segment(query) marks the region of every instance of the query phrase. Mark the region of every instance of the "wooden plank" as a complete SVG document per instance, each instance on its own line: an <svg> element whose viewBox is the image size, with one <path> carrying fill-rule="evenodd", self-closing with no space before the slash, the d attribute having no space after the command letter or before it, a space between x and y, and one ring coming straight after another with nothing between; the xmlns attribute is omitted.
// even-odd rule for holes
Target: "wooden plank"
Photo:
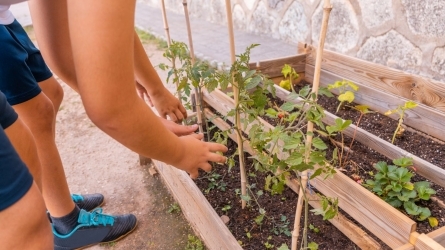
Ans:
<svg viewBox="0 0 445 250"><path fill-rule="evenodd" d="M269 60L249 63L249 68L260 70L264 74L272 78L277 77L282 75L281 71L284 64L288 64L295 69L297 73L300 72L304 72L305 70L306 58L306 54L300 54L298 55Z"/></svg>
<svg viewBox="0 0 445 250"><path fill-rule="evenodd" d="M438 243L443 246L445 246L445 227L441 227L443 228L436 229L436 230L431 232L427 234L430 238L434 240Z"/></svg>
<svg viewBox="0 0 445 250"><path fill-rule="evenodd" d="M330 220L329 221L352 241L358 246L362 249L379 249L381 248L380 244L359 227L352 222L339 212L336 217ZM206 117L210 122L214 123L217 127L223 131L229 130L232 127L224 121L209 110L205 108L204 113ZM310 194L309 191L306 195L309 200L309 204L314 208L318 209L322 207L319 200L318 196L314 194ZM294 180L287 179L285 184L298 194L299 190L299 184ZM245 151L251 155L255 155L255 153L251 147L248 140L244 140L244 143L243 143ZM230 138L234 141L236 141L236 136L234 132L228 134Z"/></svg>
<svg viewBox="0 0 445 250"><path fill-rule="evenodd" d="M203 195L199 189L187 173L164 163L157 161L153 161L159 173L176 200L180 205L183 213L197 234L199 234L209 250L232 250L236 249L241 250L242 248L225 225L221 219Z"/></svg>
<svg viewBox="0 0 445 250"><path fill-rule="evenodd" d="M359 185L342 173L338 171L332 178L316 178L311 180L311 184L319 191L325 195L331 197L338 197L340 207L352 217L389 246L395 248L404 245L409 239L410 233L416 230L416 223L404 215L396 209L373 194L363 187Z"/></svg>
<svg viewBox="0 0 445 250"><path fill-rule="evenodd" d="M329 220L329 221L359 247L363 250L366 249L381 249L381 245L363 230L351 221L345 217L342 213L338 212L337 216ZM313 208L318 209L322 207L319 201L319 197L314 194L307 192L306 195L309 199L309 203ZM298 194L299 190L299 184L295 180L291 180L287 179L286 184L288 186L295 192Z"/></svg>
<svg viewBox="0 0 445 250"><path fill-rule="evenodd" d="M397 247L403 245L408 241L410 233L414 231L416 226L415 222L411 220L400 212L340 172L336 173L333 178L329 178L325 180L321 177L312 180L312 183L316 183L315 187L322 193L328 196L339 198L339 206L361 224L391 247ZM217 89L211 93L203 90L203 99L220 113L224 115L234 107L233 100ZM243 132L249 133L250 125ZM260 122L266 123L264 120Z"/></svg>
<svg viewBox="0 0 445 250"><path fill-rule="evenodd" d="M445 84L435 80L429 79L416 75L407 73L378 64L326 50L323 51L323 58L322 69L341 76L354 82L363 84L373 88L377 88L396 95L419 102L445 112ZM311 65L315 65L315 53L316 49L312 48L307 58L307 63Z"/></svg>
<svg viewBox="0 0 445 250"><path fill-rule="evenodd" d="M345 135L352 137L355 130L357 130L355 140L386 156L391 159L394 159L402 157L411 157L417 170L416 173L424 177L441 186L445 187L445 170L410 153L372 134L361 128L351 124L344 132ZM277 97L290 102L297 103L301 101L301 99L291 100L287 99L289 92L278 86L275 86ZM323 118L323 122L330 125L335 124L335 119L339 117L325 111L325 117Z"/></svg>
<svg viewBox="0 0 445 250"><path fill-rule="evenodd" d="M415 249L418 250L441 250L445 249L444 247L443 247L438 243L429 237L425 234L420 234L415 243Z"/></svg>
<svg viewBox="0 0 445 250"><path fill-rule="evenodd" d="M407 110L405 113L404 124L405 124L442 140L445 140L445 119L445 113L425 105L418 105L417 107L411 110ZM376 88L375 87L366 85L359 82L355 82L360 89L355 94L355 103L368 105L372 109L382 114L391 109L395 109L397 106L401 105L407 101L407 99ZM325 87L329 84L333 83L338 80L347 79L343 77L329 72L322 69L321 74L320 85ZM306 76L305 81L312 82L314 71L314 67L310 65L306 65ZM389 116L394 119L399 119L396 114ZM332 90L333 93L338 94L338 90Z"/></svg>

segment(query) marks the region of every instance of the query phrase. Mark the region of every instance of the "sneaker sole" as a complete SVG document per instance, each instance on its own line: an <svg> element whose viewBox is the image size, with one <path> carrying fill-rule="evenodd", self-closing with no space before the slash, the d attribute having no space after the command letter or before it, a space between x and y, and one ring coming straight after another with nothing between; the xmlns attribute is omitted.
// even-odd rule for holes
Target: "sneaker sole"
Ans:
<svg viewBox="0 0 445 250"><path fill-rule="evenodd" d="M118 238L114 240L105 242L100 242L96 243L81 247L82 248L77 248L73 250L80 250L96 245L100 244L116 242L121 240L127 236L131 233L137 228L138 222L138 220L135 225L130 231L123 235L122 235ZM55 250L58 250L56 247Z"/></svg>

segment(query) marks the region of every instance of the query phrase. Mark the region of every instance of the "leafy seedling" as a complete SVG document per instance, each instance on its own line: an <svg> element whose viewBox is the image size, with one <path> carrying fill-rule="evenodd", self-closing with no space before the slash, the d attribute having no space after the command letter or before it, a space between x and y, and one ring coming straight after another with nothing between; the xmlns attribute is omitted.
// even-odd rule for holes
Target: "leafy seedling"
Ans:
<svg viewBox="0 0 445 250"><path fill-rule="evenodd" d="M407 110L413 109L419 105L416 102L412 101L406 101L403 105L399 105L396 109L390 110L389 109L386 113L385 111L385 115L398 114L399 118L398 120L398 124L393 135L391 143L392 142L394 145L394 141L396 137L397 136L401 137L404 131L404 130L402 127L403 122L404 118L406 109Z"/></svg>
<svg viewBox="0 0 445 250"><path fill-rule="evenodd" d="M281 81L279 85L286 90L295 92L293 88L293 82L291 82L299 77L299 74L294 70L296 69L292 68L289 64L284 64L284 65L281 72L283 74L284 78L285 79Z"/></svg>
<svg viewBox="0 0 445 250"><path fill-rule="evenodd" d="M346 102L351 103L355 99L355 95L354 93L358 90L358 86L352 82L347 80L343 80L341 81L337 81L332 84L328 84L328 89L338 89L339 93L339 95L337 98L340 102L336 110L337 113L344 104Z"/></svg>

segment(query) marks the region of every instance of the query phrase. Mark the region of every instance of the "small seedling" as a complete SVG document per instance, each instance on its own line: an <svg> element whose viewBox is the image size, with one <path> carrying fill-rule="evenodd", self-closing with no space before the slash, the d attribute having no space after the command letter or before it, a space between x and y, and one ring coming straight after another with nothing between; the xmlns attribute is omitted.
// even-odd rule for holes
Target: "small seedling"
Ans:
<svg viewBox="0 0 445 250"><path fill-rule="evenodd" d="M308 249L313 250L317 250L319 249L319 245L315 242L310 242L308 245Z"/></svg>
<svg viewBox="0 0 445 250"><path fill-rule="evenodd" d="M402 127L403 122L405 113L406 110L413 109L418 105L416 102L412 101L408 101L403 104L405 105L399 105L396 109L392 110L387 110L389 111L385 112L385 115L397 114L399 115L398 124L392 138L392 141L391 141L394 145L394 141L396 137L397 136L401 137L404 131L404 130Z"/></svg>
<svg viewBox="0 0 445 250"><path fill-rule="evenodd" d="M331 84L328 85L328 89L338 89L339 93L340 93L338 97L337 98L340 102L337 108L336 112L338 112L340 108L344 105L345 102L351 103L355 99L355 95L354 93L358 90L358 86L352 82L347 80L344 80L340 81L336 81L335 83Z"/></svg>
<svg viewBox="0 0 445 250"><path fill-rule="evenodd" d="M177 204L179 203L174 203L170 205L168 210L166 211L171 214L177 213L180 213L181 211L181 209L179 205Z"/></svg>
<svg viewBox="0 0 445 250"><path fill-rule="evenodd" d="M277 250L289 250L289 248L287 244L283 243Z"/></svg>
<svg viewBox="0 0 445 250"><path fill-rule="evenodd" d="M319 233L320 232L319 228L315 227L314 225L310 224L309 227L309 229L316 233Z"/></svg>
<svg viewBox="0 0 445 250"><path fill-rule="evenodd" d="M290 223L286 216L282 215L280 217L280 221L274 225L274 226L271 231L276 235L284 234L285 235L289 237L291 236L291 232L289 230L288 226Z"/></svg>
<svg viewBox="0 0 445 250"><path fill-rule="evenodd" d="M224 213L225 212L229 211L232 207L230 205L226 205L221 209Z"/></svg>
<svg viewBox="0 0 445 250"><path fill-rule="evenodd" d="M393 160L393 165L389 165L383 161L376 163L374 167L379 171L373 177L374 179L367 180L364 186L371 190L388 203L394 207L398 208L403 206L404 210L411 215L416 216L417 220L422 221L429 218L430 224L434 225L434 217L431 217L431 213L429 209L425 207L418 206L415 202L422 200L429 200L431 196L436 193L430 186L430 182L422 181L412 183L411 179L414 174L409 171L409 167L413 165L412 159L406 157Z"/></svg>
<svg viewBox="0 0 445 250"><path fill-rule="evenodd" d="M270 243L269 244L269 240L273 239L272 238L270 235L267 239L267 242L264 243L266 249L270 249L274 248L274 245Z"/></svg>
<svg viewBox="0 0 445 250"><path fill-rule="evenodd" d="M282 69L281 73L283 74L284 78L285 79L281 81L279 85L283 88L289 91L292 90L294 90L292 81L298 78L299 76L299 74L295 71L296 70L289 65L290 64L285 64Z"/></svg>
<svg viewBox="0 0 445 250"><path fill-rule="evenodd" d="M338 211L338 199L337 197L333 198L327 197L320 195L319 196L321 199L322 208L316 209L312 209L311 211L316 215L323 215L323 220L328 220L333 218L337 215Z"/></svg>
<svg viewBox="0 0 445 250"><path fill-rule="evenodd" d="M185 248L185 250L204 250L204 246L200 239L197 237L193 235L188 235L188 240L187 244Z"/></svg>

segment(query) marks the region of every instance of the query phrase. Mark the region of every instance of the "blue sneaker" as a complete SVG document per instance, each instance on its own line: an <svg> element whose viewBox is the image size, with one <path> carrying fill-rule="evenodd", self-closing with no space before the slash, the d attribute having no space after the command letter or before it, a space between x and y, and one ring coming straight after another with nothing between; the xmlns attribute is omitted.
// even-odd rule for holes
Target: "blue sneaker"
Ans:
<svg viewBox="0 0 445 250"><path fill-rule="evenodd" d="M70 233L63 235L59 234L53 227L54 243L55 250L70 250L82 248L100 243L115 242L125 237L135 229L138 221L134 215L130 214L115 216L104 214L103 215L101 207L89 212L81 209L78 220L79 225L73 229Z"/></svg>
<svg viewBox="0 0 445 250"><path fill-rule="evenodd" d="M87 211L91 211L96 208L101 206L104 202L104 197L102 194L96 193L94 194L87 194L83 195L77 194L71 194L71 197L74 202L81 209L83 209Z"/></svg>

